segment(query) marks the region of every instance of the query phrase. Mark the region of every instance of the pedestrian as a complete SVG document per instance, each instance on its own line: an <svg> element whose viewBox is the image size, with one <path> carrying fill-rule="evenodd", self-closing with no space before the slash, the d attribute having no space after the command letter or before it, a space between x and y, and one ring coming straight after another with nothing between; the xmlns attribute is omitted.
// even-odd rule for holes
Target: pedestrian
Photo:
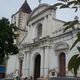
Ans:
<svg viewBox="0 0 80 80"><path fill-rule="evenodd" d="M27 80L27 77L25 77L24 80Z"/></svg>
<svg viewBox="0 0 80 80"><path fill-rule="evenodd" d="M32 76L30 76L30 80L32 80Z"/></svg>

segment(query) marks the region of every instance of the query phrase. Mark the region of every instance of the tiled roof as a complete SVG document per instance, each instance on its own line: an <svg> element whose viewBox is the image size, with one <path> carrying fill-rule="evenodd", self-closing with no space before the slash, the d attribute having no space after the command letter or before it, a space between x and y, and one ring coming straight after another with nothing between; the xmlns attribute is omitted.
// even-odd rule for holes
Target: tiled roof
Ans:
<svg viewBox="0 0 80 80"><path fill-rule="evenodd" d="M20 11L24 11L22 12L29 13L29 15L32 11L26 0L25 1L19 10Z"/></svg>

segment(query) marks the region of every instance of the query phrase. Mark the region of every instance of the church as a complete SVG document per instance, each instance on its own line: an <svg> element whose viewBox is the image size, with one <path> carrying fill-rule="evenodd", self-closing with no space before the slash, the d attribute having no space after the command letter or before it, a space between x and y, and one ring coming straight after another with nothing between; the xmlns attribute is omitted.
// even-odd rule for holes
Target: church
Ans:
<svg viewBox="0 0 80 80"><path fill-rule="evenodd" d="M32 78L34 80L45 80L48 78L52 77L56 77L61 76L59 77L66 76L74 76L73 72L69 71L68 68L68 63L70 59L74 54L78 54L78 52L76 48L77 44L70 52L70 48L76 39L76 33L79 31L78 26L80 26L80 24L78 24L75 26L75 30L71 29L66 31L66 32L63 31L65 27L62 25L66 22L65 21L59 20L56 18L56 11L57 11L56 7L53 7L53 5L51 5L43 3L38 5L35 9L31 10L31 9L26 0L25 0L20 9L14 14L13 14L11 18L12 18L11 23L14 23L20 30L19 29L16 33L18 34L17 40L17 44L19 48L19 54L17 55L10 56L10 58L7 63L6 77L9 78L14 78L18 77L23 78L27 77L28 79ZM78 76L80 77L80 69L78 72Z"/></svg>

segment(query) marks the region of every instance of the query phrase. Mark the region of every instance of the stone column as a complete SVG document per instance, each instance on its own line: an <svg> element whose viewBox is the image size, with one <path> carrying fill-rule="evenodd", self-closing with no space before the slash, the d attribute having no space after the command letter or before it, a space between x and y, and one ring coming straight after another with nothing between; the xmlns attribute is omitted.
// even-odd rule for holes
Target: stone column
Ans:
<svg viewBox="0 0 80 80"><path fill-rule="evenodd" d="M24 58L24 54L22 52L18 54L19 62L19 77L23 76L24 74L24 63L23 62ZM23 75L22 76L22 74L23 74Z"/></svg>
<svg viewBox="0 0 80 80"><path fill-rule="evenodd" d="M23 77L26 77L26 55L24 51L24 53L23 64L23 68L22 66L23 72L22 70Z"/></svg>
<svg viewBox="0 0 80 80"><path fill-rule="evenodd" d="M44 77L44 48L40 48L42 49L41 56L41 61L40 72L40 77Z"/></svg>
<svg viewBox="0 0 80 80"><path fill-rule="evenodd" d="M26 77L29 77L30 67L30 52L28 51L26 51Z"/></svg>
<svg viewBox="0 0 80 80"><path fill-rule="evenodd" d="M32 60L33 55L31 53L30 58L30 71L29 76L33 76L33 66L34 68L33 62L33 58Z"/></svg>
<svg viewBox="0 0 80 80"><path fill-rule="evenodd" d="M45 46L45 57L44 70L44 77L47 77L48 75L49 63L49 47L47 46Z"/></svg>

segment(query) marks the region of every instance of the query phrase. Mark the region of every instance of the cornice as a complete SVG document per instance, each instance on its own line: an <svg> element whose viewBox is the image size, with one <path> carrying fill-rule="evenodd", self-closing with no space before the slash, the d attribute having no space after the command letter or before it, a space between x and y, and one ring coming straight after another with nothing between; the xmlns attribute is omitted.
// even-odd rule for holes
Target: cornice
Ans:
<svg viewBox="0 0 80 80"><path fill-rule="evenodd" d="M35 25L33 24L40 22L38 21L44 20L44 17L43 17L39 18L39 19L34 21L33 23L32 21L32 25Z"/></svg>
<svg viewBox="0 0 80 80"><path fill-rule="evenodd" d="M64 28L61 30L57 31L56 35L57 33L62 31L62 33L58 35L51 38L50 40L54 40L54 41L58 39L58 38L61 39L59 38L63 38L67 37L72 36L76 33L78 33L80 30L80 29L71 30L66 32L63 32ZM53 35L55 33L54 31Z"/></svg>
<svg viewBox="0 0 80 80"><path fill-rule="evenodd" d="M39 39L36 40L38 41L31 43L27 44L25 43L21 45L22 47L18 50L24 50L26 48L30 49L39 45L40 47L40 43L42 45L47 43L49 40L50 39L49 36Z"/></svg>
<svg viewBox="0 0 80 80"><path fill-rule="evenodd" d="M73 34L74 34L80 31L79 29L78 29L64 33L61 34L53 37L48 36L40 39L38 39L32 43L28 44L22 44L22 48L19 50L24 50L25 48L30 50L31 49L35 47L38 47L50 45L51 42L55 42L55 41L60 39L63 38L71 36L73 36ZM72 37L72 38L73 38L74 37Z"/></svg>

